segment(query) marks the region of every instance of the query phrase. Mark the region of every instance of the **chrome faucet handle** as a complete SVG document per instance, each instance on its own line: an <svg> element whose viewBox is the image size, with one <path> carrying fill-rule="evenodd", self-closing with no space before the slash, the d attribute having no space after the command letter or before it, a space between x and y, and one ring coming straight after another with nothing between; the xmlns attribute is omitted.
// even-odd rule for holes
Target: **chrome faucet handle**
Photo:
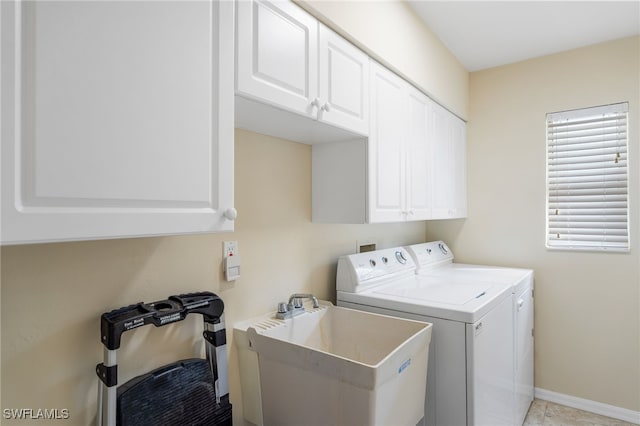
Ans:
<svg viewBox="0 0 640 426"><path fill-rule="evenodd" d="M312 300L314 309L315 308L319 308L319 304L318 299L312 294L307 293L303 294L292 294L289 299L289 304L296 303L296 299L299 299L307 298ZM300 304L299 307L303 306L302 305L302 301L300 299ZM294 305L297 306L299 305Z"/></svg>
<svg viewBox="0 0 640 426"><path fill-rule="evenodd" d="M311 294L292 294L289 299L288 303L282 302L278 303L277 310L275 317L282 320L289 319L302 314L306 312L304 308L302 299L307 298L312 299L314 308L319 308L319 303L317 298Z"/></svg>

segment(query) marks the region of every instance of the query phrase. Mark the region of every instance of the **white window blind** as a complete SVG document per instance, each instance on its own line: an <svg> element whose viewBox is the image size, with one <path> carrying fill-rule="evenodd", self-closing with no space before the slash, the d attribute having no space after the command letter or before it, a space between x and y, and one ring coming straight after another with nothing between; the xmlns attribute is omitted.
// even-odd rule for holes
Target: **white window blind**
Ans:
<svg viewBox="0 0 640 426"><path fill-rule="evenodd" d="M628 103L609 105L547 114L547 248L624 251L629 251L627 133Z"/></svg>

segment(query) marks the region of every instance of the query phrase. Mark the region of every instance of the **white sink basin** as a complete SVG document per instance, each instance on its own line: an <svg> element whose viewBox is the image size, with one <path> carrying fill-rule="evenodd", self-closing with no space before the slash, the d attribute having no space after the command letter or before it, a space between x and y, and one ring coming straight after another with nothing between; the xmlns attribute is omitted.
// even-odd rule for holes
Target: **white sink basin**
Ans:
<svg viewBox="0 0 640 426"><path fill-rule="evenodd" d="M382 425L415 424L423 417L429 342L431 335L431 324L358 311L323 303L319 306L291 319L279 320L271 316L237 326L235 330L246 329L245 343L257 354L263 423L267 425ZM236 332L236 342L242 341Z"/></svg>

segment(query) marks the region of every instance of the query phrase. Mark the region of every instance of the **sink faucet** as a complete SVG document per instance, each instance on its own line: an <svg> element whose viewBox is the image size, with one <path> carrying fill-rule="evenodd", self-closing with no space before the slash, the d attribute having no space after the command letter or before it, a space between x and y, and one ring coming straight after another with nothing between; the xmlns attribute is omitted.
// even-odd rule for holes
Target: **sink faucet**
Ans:
<svg viewBox="0 0 640 426"><path fill-rule="evenodd" d="M283 302L278 304L278 310L277 308L276 318L281 319L287 319L296 316L305 312L302 301L302 299L307 298L312 300L314 308L318 308L319 304L318 300L314 295L310 294L292 294L289 299L288 304Z"/></svg>
<svg viewBox="0 0 640 426"><path fill-rule="evenodd" d="M306 294L292 294L289 299L289 305L298 306L296 305L302 306L302 301L301 303L300 299L307 298L312 300L314 309L319 307L319 303L317 298L312 294L304 293Z"/></svg>

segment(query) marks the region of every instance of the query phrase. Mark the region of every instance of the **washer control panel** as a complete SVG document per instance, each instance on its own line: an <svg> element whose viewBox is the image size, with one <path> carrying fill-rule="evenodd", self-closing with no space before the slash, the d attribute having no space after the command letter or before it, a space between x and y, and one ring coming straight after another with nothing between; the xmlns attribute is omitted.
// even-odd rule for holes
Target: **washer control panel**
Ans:
<svg viewBox="0 0 640 426"><path fill-rule="evenodd" d="M411 276L415 275L416 267L414 260L405 248L401 247L393 248L355 254L339 257L337 276L337 286L338 290L354 292L358 292L370 287L378 285L403 276Z"/></svg>
<svg viewBox="0 0 640 426"><path fill-rule="evenodd" d="M435 242L430 242L413 245L406 247L407 251L410 253L416 264L417 270L430 268L443 263L452 262L454 257L453 254L445 243L441 241L433 241Z"/></svg>

